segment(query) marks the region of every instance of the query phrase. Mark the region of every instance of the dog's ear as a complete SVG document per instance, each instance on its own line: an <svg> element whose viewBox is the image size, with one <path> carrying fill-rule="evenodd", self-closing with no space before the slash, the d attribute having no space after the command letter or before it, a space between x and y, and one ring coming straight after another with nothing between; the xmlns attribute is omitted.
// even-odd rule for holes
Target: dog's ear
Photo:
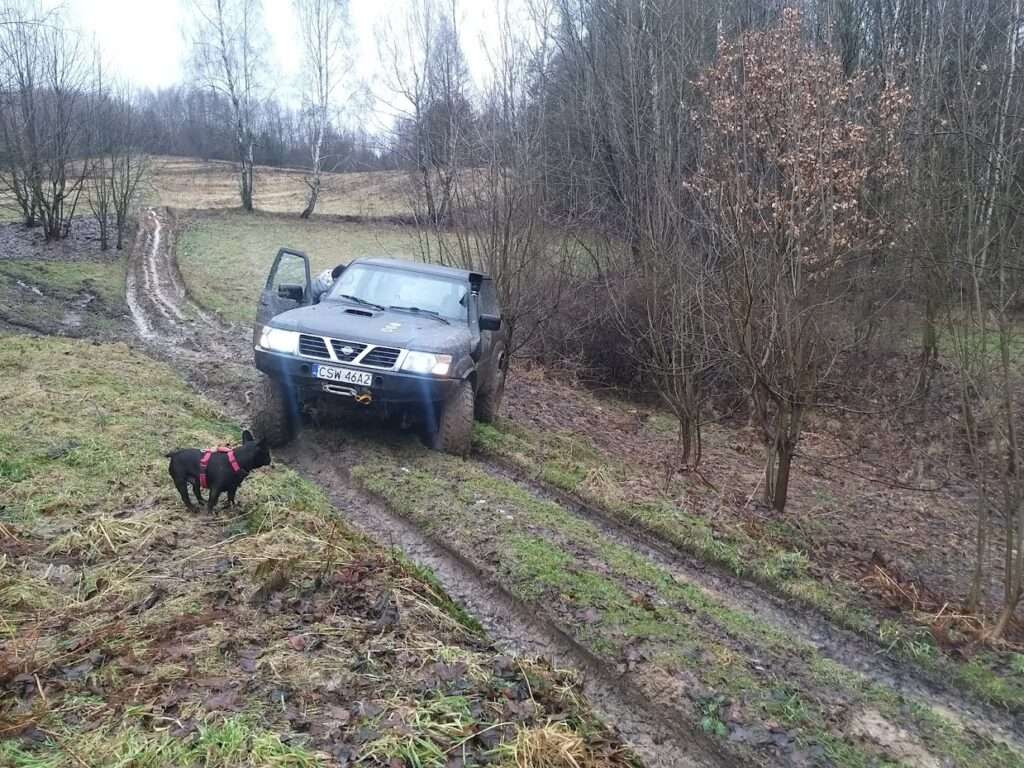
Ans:
<svg viewBox="0 0 1024 768"><path fill-rule="evenodd" d="M242 435L242 439L243 443L247 443L256 441L251 431L247 430L243 430Z"/></svg>

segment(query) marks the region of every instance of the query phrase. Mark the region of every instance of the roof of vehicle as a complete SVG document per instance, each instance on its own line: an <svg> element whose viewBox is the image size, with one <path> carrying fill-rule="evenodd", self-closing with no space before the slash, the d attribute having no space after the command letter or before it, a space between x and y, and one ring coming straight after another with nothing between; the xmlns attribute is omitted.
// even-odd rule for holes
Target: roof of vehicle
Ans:
<svg viewBox="0 0 1024 768"><path fill-rule="evenodd" d="M435 264L377 257L362 257L352 261L349 266L359 264L383 267L434 275L452 279L467 280L474 278L478 279L487 276L478 272Z"/></svg>

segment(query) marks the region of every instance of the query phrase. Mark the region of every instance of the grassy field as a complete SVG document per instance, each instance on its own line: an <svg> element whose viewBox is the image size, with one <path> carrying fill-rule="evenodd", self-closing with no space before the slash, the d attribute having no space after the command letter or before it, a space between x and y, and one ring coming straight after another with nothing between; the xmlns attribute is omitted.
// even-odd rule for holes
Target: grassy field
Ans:
<svg viewBox="0 0 1024 768"><path fill-rule="evenodd" d="M418 258L419 242L416 231L407 227L340 223L318 218L304 221L295 216L285 216L224 211L195 216L186 226L177 243L178 263L190 292L200 303L232 321L247 322L253 319L257 300L278 249L285 246L301 250L310 255L312 274L360 256L380 256L402 258Z"/></svg>
<svg viewBox="0 0 1024 768"><path fill-rule="evenodd" d="M190 209L203 208L239 208L238 180L234 164L221 161L204 161L188 158L158 157L154 159L152 179L144 197L144 204ZM323 214L373 217L409 214L410 202L405 192L406 176L399 172L367 172L363 173L329 173L324 175L321 195L316 213ZM256 208L263 211L297 214L304 209L306 189L303 172L257 165L254 198Z"/></svg>
<svg viewBox="0 0 1024 768"><path fill-rule="evenodd" d="M33 768L68 766L258 766L271 768L350 764L446 767L451 759L514 766L536 750L556 756L565 749L581 767L623 767L629 759L588 714L569 678L538 663L498 656L483 641L476 626L423 574L396 555L369 544L346 529L318 489L282 467L261 469L241 488L238 506L208 515L186 512L168 480L163 452L174 447L237 441L238 430L181 383L172 370L117 345L7 336L0 345L0 398L7 416L0 424L0 721L0 765Z"/></svg>

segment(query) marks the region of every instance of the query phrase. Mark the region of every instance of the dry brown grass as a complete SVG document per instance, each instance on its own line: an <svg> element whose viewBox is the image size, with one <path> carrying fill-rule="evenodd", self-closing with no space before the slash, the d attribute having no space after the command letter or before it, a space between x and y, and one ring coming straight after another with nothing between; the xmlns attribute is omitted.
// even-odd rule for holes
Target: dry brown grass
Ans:
<svg viewBox="0 0 1024 768"><path fill-rule="evenodd" d="M152 184L145 197L145 203L188 209L239 207L238 183L234 164L223 161L205 161L191 158L157 157L154 161ZM317 209L317 214L371 217L405 215L410 212L409 199L405 192L406 178L404 172L390 172L325 173L321 197ZM273 212L298 214L304 207L306 188L301 170L256 166L255 203L257 209Z"/></svg>

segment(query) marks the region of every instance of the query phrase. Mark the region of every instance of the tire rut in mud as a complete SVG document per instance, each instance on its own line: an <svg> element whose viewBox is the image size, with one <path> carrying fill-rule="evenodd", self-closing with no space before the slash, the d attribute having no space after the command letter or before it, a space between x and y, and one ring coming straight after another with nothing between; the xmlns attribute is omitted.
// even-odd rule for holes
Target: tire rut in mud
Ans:
<svg viewBox="0 0 1024 768"><path fill-rule="evenodd" d="M493 477L513 483L533 496L556 504L592 524L606 537L633 550L664 569L680 582L693 584L727 607L750 615L814 648L823 656L869 680L931 704L939 714L956 719L965 728L1024 751L1024 721L992 706L965 696L907 664L902 664L884 654L880 647L851 631L840 628L812 610L789 604L781 597L683 552L653 535L639 530L565 492L524 476L516 467L475 454L474 459Z"/></svg>
<svg viewBox="0 0 1024 768"><path fill-rule="evenodd" d="M349 478L346 467L360 458L328 450L307 432L286 449L279 450L276 456L327 491L333 505L344 513L347 521L378 542L397 548L415 563L430 568L451 597L466 608L477 619L497 645L516 654L546 657L557 665L577 671L594 710L607 722L613 724L649 767L734 766L734 760L723 756L703 735L684 726L661 706L654 706L642 687L632 680L629 673L617 673L575 641L563 628L526 606L451 546L426 534L412 522L387 510L385 506L358 489Z"/></svg>
<svg viewBox="0 0 1024 768"><path fill-rule="evenodd" d="M149 208L140 213L138 233L129 258L126 280L126 301L138 335L150 352L181 370L193 385L224 403L234 418L246 418L245 407L258 374L250 363L251 350L248 331L225 324L192 301L177 266L173 250L176 222L167 210ZM239 398L240 386L245 397Z"/></svg>

